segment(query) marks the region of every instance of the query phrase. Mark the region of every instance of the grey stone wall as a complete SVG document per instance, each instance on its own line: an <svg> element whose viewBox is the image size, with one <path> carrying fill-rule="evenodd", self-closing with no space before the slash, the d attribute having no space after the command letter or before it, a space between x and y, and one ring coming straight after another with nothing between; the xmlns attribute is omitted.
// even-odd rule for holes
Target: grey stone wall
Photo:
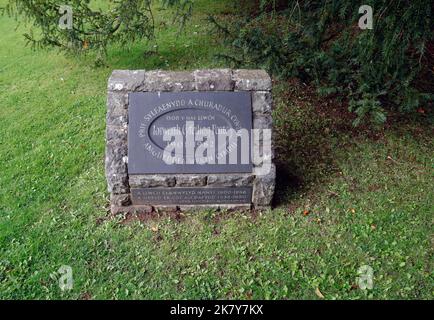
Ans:
<svg viewBox="0 0 434 320"><path fill-rule="evenodd" d="M253 129L272 129L272 123L272 80L264 70L245 70L215 69L213 70L197 70L190 72L186 72L131 70L114 70L108 82L106 142L106 155L105 162L108 190L111 194L111 211L116 214L122 212L149 212L153 210L172 210L179 209L184 210L201 209L206 207L223 208L250 209L251 205L258 209L268 208L271 204L274 193L275 185L276 171L273 164L271 172L266 175L257 175L255 166L251 174L207 174L163 175L128 175L128 94L132 92L170 92L193 91L250 91L252 95L252 121ZM131 202L130 189L135 187L148 188L169 187L173 188L182 187L205 187L209 186L218 187L253 186L253 198L251 204L241 205L217 205L169 207L165 206L154 208L150 206L135 205ZM274 157L274 151L269 157Z"/></svg>

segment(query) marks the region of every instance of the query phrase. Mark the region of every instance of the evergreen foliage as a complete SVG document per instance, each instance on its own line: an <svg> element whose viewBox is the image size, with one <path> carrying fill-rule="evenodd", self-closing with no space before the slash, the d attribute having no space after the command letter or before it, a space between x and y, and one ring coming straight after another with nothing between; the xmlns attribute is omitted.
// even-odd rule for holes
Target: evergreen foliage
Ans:
<svg viewBox="0 0 434 320"><path fill-rule="evenodd" d="M29 43L36 48L55 47L76 53L92 50L98 51L98 61L103 61L107 46L111 43L118 43L125 45L143 39L153 40L155 24L152 7L153 3L159 3L164 7L174 7L176 12L175 18L183 22L191 13L192 0L111 0L106 3L107 7L103 9L97 9L92 6L92 1L88 0L9 0L5 10L10 15L23 15L33 26L25 36ZM73 24L71 29L63 29L59 27L59 21L63 14L61 6L69 5L72 9Z"/></svg>
<svg viewBox="0 0 434 320"><path fill-rule="evenodd" d="M411 112L416 110L432 108L434 77L434 52L433 29L434 2L427 0L366 0L363 4L372 6L374 13L374 30L361 30L358 26L360 1L352 0L241 0L233 3L239 8L239 19L228 27L213 17L209 18L224 35L234 50L231 54L218 54L236 66L260 66L281 77L297 77L304 82L312 82L317 86L319 93L339 97L348 97L350 110L358 115L355 126L367 118L378 124L385 121L388 109L393 108L401 112ZM163 7L175 8L175 19L183 23L190 16L193 0L109 0L106 10L94 9L90 0L9 0L5 9L9 15L23 15L33 25L25 36L34 47L56 47L77 53L93 50L98 52L98 62L103 62L109 43L119 43L124 46L137 40L154 38L155 26L152 5L159 2ZM62 29L57 25L60 17L59 9L62 4L73 7L73 29Z"/></svg>
<svg viewBox="0 0 434 320"><path fill-rule="evenodd" d="M385 121L387 107L393 107L402 112L414 111L421 107L432 108L434 78L433 11L433 2L429 0L395 1L385 0L367 0L362 3L373 7L373 30L363 30L358 27L360 1L351 0L341 1L259 0L254 1L256 5L239 3L246 10L240 10L240 22L229 27L212 17L209 18L225 36L234 49L233 53L219 56L227 59L236 65L244 65L265 67L274 74L284 77L297 77L305 82L314 82L321 94L349 97L350 110L358 115L355 125L368 118L377 124Z"/></svg>

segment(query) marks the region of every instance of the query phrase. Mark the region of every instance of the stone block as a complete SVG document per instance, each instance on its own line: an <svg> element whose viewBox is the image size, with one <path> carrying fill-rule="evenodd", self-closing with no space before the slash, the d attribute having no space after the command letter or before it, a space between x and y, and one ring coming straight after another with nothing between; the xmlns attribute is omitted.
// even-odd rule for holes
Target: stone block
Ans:
<svg viewBox="0 0 434 320"><path fill-rule="evenodd" d="M124 206L130 206L131 204L131 199L130 194L121 194L117 195L113 194L112 193L110 201L112 205L120 207Z"/></svg>
<svg viewBox="0 0 434 320"><path fill-rule="evenodd" d="M180 205L179 208L180 211L184 212L188 212L207 211L215 211L219 210L220 206L218 205Z"/></svg>
<svg viewBox="0 0 434 320"><path fill-rule="evenodd" d="M272 97L271 92L265 91L257 91L252 93L252 109L254 114L256 115L267 114L271 114L272 110Z"/></svg>
<svg viewBox="0 0 434 320"><path fill-rule="evenodd" d="M272 202L275 189L276 172L276 168L274 164L271 164L271 170L266 174L261 173L261 175L256 175L253 186L253 203L255 206L270 206ZM257 170L255 167L254 172Z"/></svg>
<svg viewBox="0 0 434 320"><path fill-rule="evenodd" d="M193 72L194 77L195 81L196 90L201 91L232 91L234 87L234 81L232 78L232 71L229 69L214 69L212 70L197 70Z"/></svg>
<svg viewBox="0 0 434 320"><path fill-rule="evenodd" d="M108 92L107 105L107 126L119 126L126 127L128 123L128 94L123 92Z"/></svg>
<svg viewBox="0 0 434 320"><path fill-rule="evenodd" d="M270 76L263 70L233 70L233 79L235 82L235 90L244 91L270 91L272 86L272 82Z"/></svg>
<svg viewBox="0 0 434 320"><path fill-rule="evenodd" d="M174 187L176 184L176 180L175 176L169 175L162 175L156 174L154 175L130 175L129 180L130 186L133 188L146 188L167 187Z"/></svg>
<svg viewBox="0 0 434 320"><path fill-rule="evenodd" d="M108 184L108 191L114 194L120 194L129 192L128 176L127 167L127 146L122 139L117 139L113 138L107 141L106 148L105 166L106 170L106 177ZM119 132L113 130L112 132Z"/></svg>
<svg viewBox="0 0 434 320"><path fill-rule="evenodd" d="M253 182L254 176L250 174L210 174L209 176L208 174L207 184L208 186L217 187L232 187L251 186Z"/></svg>
<svg viewBox="0 0 434 320"><path fill-rule="evenodd" d="M205 175L177 175L176 178L176 186L179 187L194 187L205 186L207 183L207 176Z"/></svg>
<svg viewBox="0 0 434 320"><path fill-rule="evenodd" d="M145 70L114 70L108 82L108 91L117 91L130 92L135 91L142 86L145 78Z"/></svg>
<svg viewBox="0 0 434 320"><path fill-rule="evenodd" d="M254 116L253 123L253 129L271 129L273 125L273 123L271 115L257 115L259 116Z"/></svg>
<svg viewBox="0 0 434 320"><path fill-rule="evenodd" d="M189 91L195 91L195 86L194 77L191 72L177 72L157 70L158 71L152 71L146 72L145 79L139 91L149 92L168 91L172 92Z"/></svg>
<svg viewBox="0 0 434 320"><path fill-rule="evenodd" d="M250 210L252 206L261 211L270 207L275 189L276 169L272 161L274 157L273 140L264 139L272 130L272 80L264 70L209 69L211 70L175 71L114 70L108 82L106 145L106 154L105 161L108 189L111 194L110 205L113 213L138 213L192 211L203 210L234 210L241 211ZM229 108L231 112L227 115L222 112L220 116L229 118L228 123L237 123L243 127L252 125L252 129L262 129L257 131L259 139L253 139L251 145L260 151L259 158L265 157L271 162L264 164L253 159L253 172L245 173L232 167L229 173L210 173L215 171L226 172L209 168L200 170L187 168L163 170L140 151L145 144L142 136L137 135L137 119L143 119L157 107L159 103L154 103L157 95L141 95L131 96L130 93L151 92L158 93L158 97L165 101L172 99L172 95L165 95L166 92L194 92L178 95L178 99L188 97L195 101L196 97L205 101L209 98L217 107L221 105ZM237 95L224 96L221 92L235 92L246 91ZM136 98L141 96L149 99L150 103L142 103ZM251 110L240 109L235 106L248 106L251 101ZM174 115L179 116L169 120L175 123L181 121L178 113ZM198 110L198 121L203 121L202 110ZM129 119L128 107L135 111L130 114L134 119ZM136 109L145 113L134 116ZM262 150L264 146L269 149L265 155ZM128 150L128 141L132 143L132 149ZM134 129L129 137L129 126ZM187 113L191 120L191 112L191 107ZM217 109L209 114L219 113ZM141 167L133 165L138 161ZM228 202L231 204L218 204L222 202ZM148 133L148 127L142 131ZM176 205L164 205L172 202ZM188 205L178 205L184 202Z"/></svg>

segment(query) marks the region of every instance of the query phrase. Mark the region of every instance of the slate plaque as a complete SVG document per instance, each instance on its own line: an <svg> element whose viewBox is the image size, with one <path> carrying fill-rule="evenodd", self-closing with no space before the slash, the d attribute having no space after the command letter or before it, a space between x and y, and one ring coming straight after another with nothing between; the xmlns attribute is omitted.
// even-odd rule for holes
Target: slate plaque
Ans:
<svg viewBox="0 0 434 320"><path fill-rule="evenodd" d="M151 205L155 204L166 205L185 205L220 204L250 204L252 200L252 187L244 187L200 188L193 187L191 188L148 188L132 189L131 192L133 202L138 205Z"/></svg>
<svg viewBox="0 0 434 320"><path fill-rule="evenodd" d="M252 104L250 92L154 92L138 93L129 93L128 155L128 174L224 173L243 173L252 172L252 165L250 152L247 157L241 157L240 137L237 141L238 147L233 149L237 151L237 163L230 163L228 149L222 149L216 136L213 146L216 153L205 156L210 158L210 163L201 164L196 162L187 162L187 144L184 139L182 144L183 152L183 161L178 164L168 164L163 160L164 148L171 142L163 140L164 131L175 129L182 133L184 137L190 132L196 133L205 128L209 128L214 133L223 130L233 129L238 132L242 129L248 130L249 138L252 127ZM203 141L194 141L194 148L198 147ZM220 161L223 157L227 162Z"/></svg>

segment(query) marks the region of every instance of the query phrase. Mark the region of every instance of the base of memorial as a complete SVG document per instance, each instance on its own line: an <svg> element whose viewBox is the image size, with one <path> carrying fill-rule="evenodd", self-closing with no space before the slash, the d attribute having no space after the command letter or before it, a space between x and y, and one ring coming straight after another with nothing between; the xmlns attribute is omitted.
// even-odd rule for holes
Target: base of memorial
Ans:
<svg viewBox="0 0 434 320"><path fill-rule="evenodd" d="M106 142L106 155L105 164L108 189L111 195L110 207L112 214L142 214L206 210L264 211L270 208L275 190L276 168L272 161L274 157L272 134L272 80L264 70L243 70L217 69L173 72L158 70L114 70L108 83ZM240 139L240 149L233 153L233 144L229 150L241 163L228 162L219 166L186 163L167 165L159 156L165 149L164 133L175 128L187 128L189 123L194 121L193 132L198 145L194 150L206 145L199 137L205 128L210 130L206 136L211 142L208 146L213 146L211 133L216 133L215 129L239 132L246 130L250 133L267 131L271 133L271 142L264 134L258 135L258 140L251 140L252 134L247 135L242 147L243 135ZM250 147L262 146L261 162L253 155L246 165L242 155L248 153ZM179 130L184 136L192 133L188 130ZM185 138L185 151L189 140ZM227 157L231 160L231 156L223 153Z"/></svg>
<svg viewBox="0 0 434 320"><path fill-rule="evenodd" d="M191 205L187 206L183 205L177 206L172 206L158 205L154 206L144 205L138 205L120 206L111 204L111 213L115 215L128 214L149 214L155 212L160 213L185 212L210 211L248 211L252 210L252 204L231 204L209 205ZM260 211L265 211L271 208L263 206L254 209Z"/></svg>

